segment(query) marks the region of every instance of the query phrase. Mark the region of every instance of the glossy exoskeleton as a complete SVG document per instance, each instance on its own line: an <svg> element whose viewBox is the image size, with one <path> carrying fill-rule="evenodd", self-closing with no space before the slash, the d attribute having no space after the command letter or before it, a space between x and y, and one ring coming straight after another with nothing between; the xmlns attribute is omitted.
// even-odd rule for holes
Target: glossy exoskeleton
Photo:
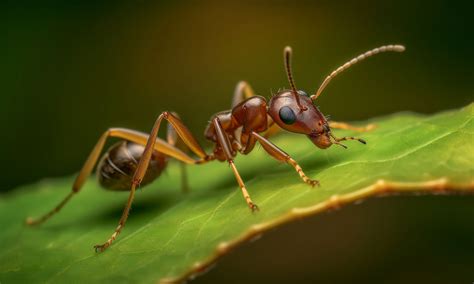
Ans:
<svg viewBox="0 0 474 284"><path fill-rule="evenodd" d="M338 68L325 78L318 90L312 96L296 88L292 75L290 62L292 52L290 47L284 48L284 60L290 89L278 92L268 101L263 97L254 95L253 90L246 82L239 82L234 93L231 110L220 112L212 116L205 132L205 137L214 144L213 152L208 153L202 148L188 129L175 113L165 111L159 115L149 135L134 130L119 128L112 128L105 131L99 139L74 182L71 193L54 209L39 219L28 219L27 223L32 225L42 223L61 209L81 188L97 162L107 139L112 136L123 140L110 148L100 161L97 172L100 184L108 189L130 191L129 197L118 225L111 237L103 244L95 246L96 251L102 251L109 247L124 227L137 187L149 183L159 176L165 167L169 158L174 158L185 164L202 164L215 160L228 162L233 172L248 206L253 211L259 209L250 197L243 181L234 163L234 157L238 154L248 154L258 142L268 154L279 161L285 162L294 168L304 182L312 186L320 184L317 180L307 177L298 163L285 152L268 140L268 137L282 129L287 131L306 135L318 148L325 149L336 143L345 148L340 142L346 140L357 140L365 145L365 140L352 137L337 138L332 132L334 128L358 130L362 131L371 129L371 125L361 128L338 122L329 122L313 103L332 79L338 74L360 61L375 54L388 51L403 52L405 47L399 45L386 45L369 51L354 58ZM168 132L166 141L156 137L163 119L169 123ZM196 157L189 156L185 149L192 151Z"/></svg>

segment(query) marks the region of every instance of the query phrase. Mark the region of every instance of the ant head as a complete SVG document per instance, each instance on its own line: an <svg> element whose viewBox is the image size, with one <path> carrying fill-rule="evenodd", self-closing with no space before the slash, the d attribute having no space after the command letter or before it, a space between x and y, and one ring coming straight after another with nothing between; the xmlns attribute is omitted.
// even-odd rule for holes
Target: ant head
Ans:
<svg viewBox="0 0 474 284"><path fill-rule="evenodd" d="M330 129L327 121L324 115L320 112L318 108L314 106L310 97L303 91L297 91L297 95L294 94L292 90L285 90L280 92L270 100L268 113L272 118L274 122L278 124L278 126L288 131L296 133L306 134L315 145L320 148L328 148L332 143L330 137ZM298 103L294 96L298 96Z"/></svg>
<svg viewBox="0 0 474 284"><path fill-rule="evenodd" d="M291 48L287 46L284 50L284 54L286 71L291 88L291 90L282 90L270 99L268 113L277 124L282 128L288 131L297 133L306 134L315 145L320 148L327 148L332 145L330 129L327 121L325 117L313 103L311 98L303 91L296 89L292 75L291 68Z"/></svg>
<svg viewBox="0 0 474 284"><path fill-rule="evenodd" d="M320 148L327 148L333 144L337 144L343 147L346 147L338 141L342 141L332 135L326 118L313 103L321 94L330 81L340 73L357 63L367 58L380 53L387 52L403 52L406 48L401 45L385 45L368 51L352 59L336 69L324 80L315 94L309 97L305 92L296 89L291 70L291 57L292 51L290 47L284 48L284 57L287 76L290 84L291 89L280 92L271 99L269 104L268 113L276 124L282 128L291 132L306 134L314 144Z"/></svg>

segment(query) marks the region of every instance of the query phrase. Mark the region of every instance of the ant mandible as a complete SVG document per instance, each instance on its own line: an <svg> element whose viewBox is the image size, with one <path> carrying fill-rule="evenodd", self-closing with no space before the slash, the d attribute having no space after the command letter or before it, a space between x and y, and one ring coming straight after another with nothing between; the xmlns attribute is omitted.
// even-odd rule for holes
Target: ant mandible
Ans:
<svg viewBox="0 0 474 284"><path fill-rule="evenodd" d="M176 114L166 111L159 115L149 135L133 130L121 128L110 128L102 134L75 180L71 191L59 205L39 219L27 219L27 224L32 225L42 223L56 213L80 190L93 169L108 138L113 137L123 139L119 143L114 145L105 153L98 166L97 173L100 184L107 189L130 191L129 197L117 227L109 239L103 244L95 246L96 251L103 251L111 245L125 225L137 186L149 183L158 177L166 166L169 156L187 164L203 164L214 160L225 161L229 164L241 189L244 198L252 211L258 210L257 206L251 199L243 181L234 163L234 157L239 153L248 155L258 141L268 154L279 161L286 162L294 168L304 182L312 186L319 185L319 181L308 178L295 160L266 138L282 129L287 131L306 135L317 147L324 149L334 144L347 148L339 142L346 140L356 140L364 144L364 140L352 137L336 138L330 128L349 129L363 131L364 128L354 127L344 123L330 122L313 103L320 95L331 79L358 62L378 53L389 51L402 52L405 48L400 45L386 45L368 51L345 63L327 76L314 95L309 96L303 91L296 89L291 70L291 59L292 51L290 47L284 48L284 61L290 89L280 91L268 101L263 97L254 95L252 88L245 82L239 82L234 93L231 110L220 112L213 116L205 131L205 137L214 144L213 152L208 155ZM163 119L169 123L166 141L156 137ZM187 146L198 158L190 157L177 143Z"/></svg>

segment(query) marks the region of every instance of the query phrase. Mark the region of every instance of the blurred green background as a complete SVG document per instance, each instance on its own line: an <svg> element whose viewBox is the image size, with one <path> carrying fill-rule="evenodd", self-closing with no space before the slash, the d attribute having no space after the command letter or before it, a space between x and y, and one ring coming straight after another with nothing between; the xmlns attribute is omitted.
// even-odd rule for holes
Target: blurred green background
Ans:
<svg viewBox="0 0 474 284"><path fill-rule="evenodd" d="M472 1L193 1L74 1L13 1L0 3L1 55L0 73L1 181L0 191L8 191L18 185L49 177L70 175L78 171L100 134L108 127L117 126L149 131L157 115L164 110L175 110L200 140L211 114L228 108L235 85L239 80L248 80L259 95L268 97L287 84L283 69L282 50L285 45L292 45L294 52L294 73L297 86L310 93L315 91L326 75L353 56L379 45L397 43L407 45L405 54L385 54L370 59L334 80L318 101L322 111L337 120L360 120L405 110L427 113L464 106L474 99ZM305 282L374 282L453 283L460 279L462 283L474 280L473 240L472 211L472 197L431 200L423 198L377 201L288 226L226 258L219 267L197 282L233 283L270 281L274 283Z"/></svg>
<svg viewBox="0 0 474 284"><path fill-rule="evenodd" d="M396 1L83 1L19 1L3 2L1 10L0 80L1 174L1 191L46 177L70 175L78 170L101 133L110 126L128 127L148 132L158 114L164 110L175 110L200 140L204 128L213 113L229 108L235 84L240 80L248 80L259 95L266 96L287 85L282 59L283 46L290 45L294 48L294 70L297 87L313 93L328 73L352 57L368 49L387 43L401 43L408 47L404 54L386 54L375 57L354 68L333 81L318 102L322 111L336 120L358 120L405 110L427 113L467 105L473 98L474 80L472 1Z"/></svg>

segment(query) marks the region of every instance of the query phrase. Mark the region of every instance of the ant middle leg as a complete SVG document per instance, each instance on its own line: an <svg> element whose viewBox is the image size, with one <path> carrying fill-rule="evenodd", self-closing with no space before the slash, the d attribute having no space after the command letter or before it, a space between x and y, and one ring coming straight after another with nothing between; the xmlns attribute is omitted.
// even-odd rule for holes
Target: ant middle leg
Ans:
<svg viewBox="0 0 474 284"><path fill-rule="evenodd" d="M172 124L168 124L166 139L169 144L174 146L176 147L185 153L189 152L188 151L188 150L182 139L179 138ZM179 164L181 180L181 189L182 193L189 193L190 189L187 172L186 163L180 161ZM179 116L175 113L173 113L175 116L179 118Z"/></svg>
<svg viewBox="0 0 474 284"><path fill-rule="evenodd" d="M252 134L259 142L267 153L274 158L279 161L285 162L294 167L298 174L303 181L311 186L319 185L319 181L311 179L307 176L297 162L293 159L285 152L264 137L253 131Z"/></svg>
<svg viewBox="0 0 474 284"><path fill-rule="evenodd" d="M229 138L225 132L224 132L220 123L219 118L215 117L212 121L214 126L218 143L222 149L227 161L231 167L237 181L242 192L244 198L247 204L252 211L253 212L259 210L258 206L253 202L240 175L234 163L232 150Z"/></svg>

